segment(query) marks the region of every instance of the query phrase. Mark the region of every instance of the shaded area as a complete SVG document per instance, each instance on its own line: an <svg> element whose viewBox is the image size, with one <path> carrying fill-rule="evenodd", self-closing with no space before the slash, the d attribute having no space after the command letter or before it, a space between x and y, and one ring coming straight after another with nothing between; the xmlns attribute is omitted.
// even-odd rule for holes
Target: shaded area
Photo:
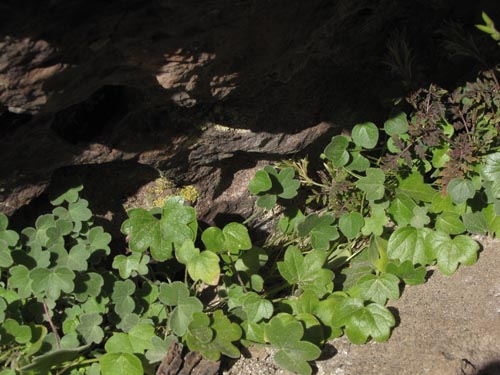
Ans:
<svg viewBox="0 0 500 375"><path fill-rule="evenodd" d="M432 81L452 89L485 67L469 57L452 55L443 46L445 21L456 20L464 29L464 33L472 33L486 61L498 62L495 44L473 28L484 8L493 18L500 17L499 6L486 1L475 2L450 0L402 2L387 0L328 0L296 1L212 0L208 1L158 0L145 3L137 0L99 2L78 0L28 1L19 2L7 0L0 5L0 80L0 102L19 117L6 119L7 135L0 140L0 211L10 213L44 191L54 171L71 165L112 163L132 159L162 171L178 183L197 183L209 206L239 181L234 179L237 164L247 168L316 148L329 136L362 121L371 120L381 124L391 111L390 102L411 88L426 87ZM411 65L388 68L387 43L408 46L412 56ZM309 136L309 142L288 148L288 136L307 136L303 131L322 123L330 128ZM264 141L246 146L250 138L264 132ZM222 125L217 136L205 133L216 125ZM269 142L274 134L277 140L272 151ZM233 195L239 200L248 200L245 195Z"/></svg>

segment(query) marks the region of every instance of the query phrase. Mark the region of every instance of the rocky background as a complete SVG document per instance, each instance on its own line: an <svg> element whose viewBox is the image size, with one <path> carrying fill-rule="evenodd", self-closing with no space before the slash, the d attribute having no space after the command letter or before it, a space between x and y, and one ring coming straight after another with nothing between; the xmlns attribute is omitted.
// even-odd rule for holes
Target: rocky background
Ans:
<svg viewBox="0 0 500 375"><path fill-rule="evenodd" d="M492 17L498 14L488 1L420 0L405 2L390 0L207 0L101 1L79 0L5 0L0 3L0 125L0 211L19 219L28 218L45 200L43 193L83 183L94 212L104 218L109 230L118 226L125 214L123 203L160 175L180 186L194 185L198 191L197 211L207 223L222 221L229 216L246 217L251 213L253 205L246 188L256 168L268 162L305 154L317 155L331 136L361 121L383 122L389 112L391 99L402 95L409 85L387 67L387 43L402 33L413 53L411 85L424 87L433 82L452 88L475 74L480 67L468 58L443 53L441 29L446 21L459 21L468 32L480 19L480 10L487 9Z"/></svg>

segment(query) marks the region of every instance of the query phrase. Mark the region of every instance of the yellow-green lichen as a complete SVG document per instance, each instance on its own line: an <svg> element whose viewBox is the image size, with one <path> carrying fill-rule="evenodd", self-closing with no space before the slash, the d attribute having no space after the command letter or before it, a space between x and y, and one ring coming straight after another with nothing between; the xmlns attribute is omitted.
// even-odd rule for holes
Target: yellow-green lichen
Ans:
<svg viewBox="0 0 500 375"><path fill-rule="evenodd" d="M195 203L199 197L199 194L196 188L192 185L187 185L178 189L177 188L176 194L193 203Z"/></svg>
<svg viewBox="0 0 500 375"><path fill-rule="evenodd" d="M181 196L185 200L194 203L198 200L199 194L197 190L193 185L189 185L177 187L172 181L165 177L160 177L144 186L135 196L131 198L124 204L124 208L128 210L132 208L142 208L149 209L157 207L163 207L166 201L173 196Z"/></svg>

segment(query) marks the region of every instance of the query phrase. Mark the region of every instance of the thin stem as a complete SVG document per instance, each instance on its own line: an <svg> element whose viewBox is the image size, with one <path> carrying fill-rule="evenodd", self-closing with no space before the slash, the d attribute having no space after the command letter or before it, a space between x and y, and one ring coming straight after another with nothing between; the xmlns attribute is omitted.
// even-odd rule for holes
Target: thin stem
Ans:
<svg viewBox="0 0 500 375"><path fill-rule="evenodd" d="M248 292L242 279L235 266L235 263L231 256L231 254L229 251L227 254L229 258L230 262L230 265L233 271L233 272L236 276L238 281L242 287L245 293L247 293Z"/></svg>
<svg viewBox="0 0 500 375"><path fill-rule="evenodd" d="M60 338L60 337L55 326L53 322L47 305L45 299L42 299L42 304L50 327L55 336L56 340L56 344L58 349L61 349Z"/></svg>

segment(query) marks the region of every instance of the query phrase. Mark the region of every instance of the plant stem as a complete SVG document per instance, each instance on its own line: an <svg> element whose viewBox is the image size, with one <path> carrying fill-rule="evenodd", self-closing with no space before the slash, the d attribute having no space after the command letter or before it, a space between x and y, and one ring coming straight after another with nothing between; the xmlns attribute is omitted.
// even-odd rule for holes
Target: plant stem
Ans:
<svg viewBox="0 0 500 375"><path fill-rule="evenodd" d="M52 320L50 312L47 305L44 298L43 300L42 298L42 302L45 313L50 327L55 336L56 340L56 344L58 349L61 349L60 338L60 337L54 324Z"/></svg>

